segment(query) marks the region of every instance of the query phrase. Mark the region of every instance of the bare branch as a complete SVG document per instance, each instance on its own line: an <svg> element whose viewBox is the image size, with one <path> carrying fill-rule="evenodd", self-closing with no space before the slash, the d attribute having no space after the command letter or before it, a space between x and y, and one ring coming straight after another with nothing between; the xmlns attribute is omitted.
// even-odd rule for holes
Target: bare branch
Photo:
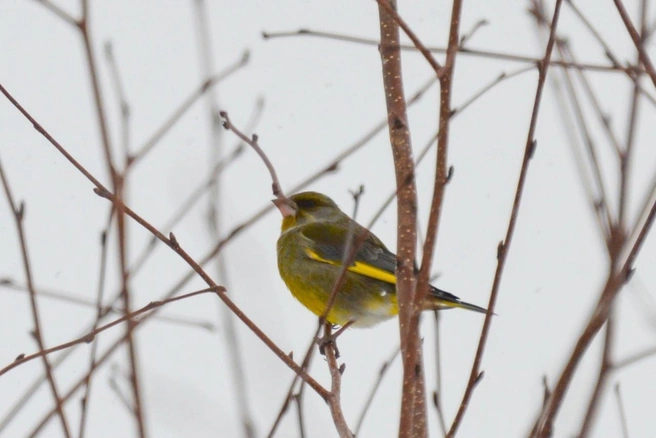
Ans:
<svg viewBox="0 0 656 438"><path fill-rule="evenodd" d="M497 256L497 267L491 292L488 307L479 343L467 386L457 414L447 436L451 437L455 436L467 408L480 374L480 367L489 332L498 294L500 284L515 229L529 164L533 155L536 144L535 133L540 105L549 65L555 42L555 34L562 4L562 0L557 0L555 5L550 34L543 59L539 65L539 76L523 160L505 239L501 242Z"/></svg>
<svg viewBox="0 0 656 438"><path fill-rule="evenodd" d="M25 205L22 201L19 206L14 200L13 194L11 189L1 161L0 162L0 177L9 207L12 212L20 245L23 267L29 292L31 311L34 327L32 334L38 345L40 351L44 351L45 348L39 310L32 276L32 272L25 233L23 225L25 214ZM55 401L56 409L62 428L64 436L68 438L71 436L67 418L63 409L63 405L49 360L43 355L41 355L52 395ZM0 376L4 373L0 370Z"/></svg>

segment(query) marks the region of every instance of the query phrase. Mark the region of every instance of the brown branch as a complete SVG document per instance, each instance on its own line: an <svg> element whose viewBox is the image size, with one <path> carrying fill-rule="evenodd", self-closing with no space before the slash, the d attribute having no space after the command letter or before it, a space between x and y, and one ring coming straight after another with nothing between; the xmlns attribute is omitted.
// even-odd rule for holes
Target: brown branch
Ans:
<svg viewBox="0 0 656 438"><path fill-rule="evenodd" d="M615 388L616 401L617 405L621 424L622 428L622 434L623 438L629 438L628 425L627 419L626 417L626 413L620 390L620 383L616 383Z"/></svg>
<svg viewBox="0 0 656 438"><path fill-rule="evenodd" d="M462 9L462 0L454 0L452 4L452 12L445 66L441 71L439 78L440 84L440 92L436 163L433 191L426 236L422 251L423 256L417 279L416 289L413 304L414 308L413 317L417 320L412 323L419 326L419 320L429 289L429 277L433 259L443 205L445 189L448 179L447 158L450 121L453 115L451 106L453 77L455 66L455 58L459 46L460 20ZM416 419L414 425L416 434L426 435L426 421L425 390L422 398L416 397L415 402L420 401L415 408ZM441 429L445 429L443 421ZM416 414L423 413L423 417Z"/></svg>
<svg viewBox="0 0 656 438"><path fill-rule="evenodd" d="M592 24L576 5L575 5L573 0L567 0L566 3L598 42L599 42L602 47L604 51L605 56L615 65L620 65L621 63L617 57L613 53L609 45L605 41L600 33Z"/></svg>
<svg viewBox="0 0 656 438"><path fill-rule="evenodd" d="M621 0L613 0L620 16L625 25L629 34L635 45L639 55L639 58L651 80L656 88L656 71L647 52L644 47L641 36L633 25L629 16Z"/></svg>
<svg viewBox="0 0 656 438"><path fill-rule="evenodd" d="M111 186L117 197L121 202L115 206L117 217L116 223L117 229L118 253L121 276L122 301L125 314L129 314L131 310L131 298L127 268L127 231L125 225L125 217L122 209L124 192L125 175L121 175L117 168L113 158L112 146L109 135L109 130L104 101L100 84L99 71L96 60L89 23L90 12L89 7L89 0L81 0L82 17L78 23L78 27L82 37L92 88L98 126L100 133L102 149L104 153L105 162L111 182ZM127 333L127 342L128 358L131 370L132 396L135 409L135 415L139 437L146 438L145 422L143 412L142 394L140 382L136 342L132 335L132 325L129 320L126 327Z"/></svg>
<svg viewBox="0 0 656 438"><path fill-rule="evenodd" d="M228 368L231 375L230 380L232 384L234 398L242 429L242 433L245 438L252 438L256 437L255 424L251 411L242 344L238 338L237 323L233 314L227 307L220 305L218 309L218 316L223 322L223 336L228 354ZM200 51L200 69L203 76L209 79L215 69L210 25L209 20L210 15L207 9L207 2L203 0L196 0L193 7L196 19L197 41ZM204 96L206 115L210 129L208 145L210 166L214 167L223 162L223 156L225 145L218 106L218 93L217 88L213 88ZM212 240L218 240L222 231L223 193L222 172L217 172L208 187L206 220L207 230ZM230 288L229 276L226 261L222 254L218 254L214 261L218 278L226 287Z"/></svg>
<svg viewBox="0 0 656 438"><path fill-rule="evenodd" d="M123 316L105 325L96 328L83 336L68 342L60 344L56 346L28 355L21 354L15 361L1 369L0 370L0 377L15 368L40 357L44 357L55 352L65 350L76 345L91 343L97 335L108 329L142 314L153 310L167 304L195 296L208 293L214 293L218 294L224 292L222 288L217 286L218 289L208 288L160 301L154 301L139 309ZM97 360L94 365L98 364Z"/></svg>
<svg viewBox="0 0 656 438"><path fill-rule="evenodd" d="M96 299L96 317L93 326L93 330L97 329L103 316L104 310L102 306L105 288L105 281L107 265L107 253L108 249L107 240L108 234L111 229L112 221L115 211L112 205L110 209L105 230L101 233L100 264L99 270L98 289ZM89 372L87 381L85 383L85 392L82 398L78 437L83 438L85 434L88 414L88 406L91 390L91 380L92 374ZM92 368L97 356L98 344L97 339L94 338L89 357L89 369Z"/></svg>
<svg viewBox="0 0 656 438"><path fill-rule="evenodd" d="M537 430L537 435L541 437L551 434L553 422L578 365L584 353L608 317L611 306L617 294L631 273L633 266L656 217L656 202L653 202L645 220L642 226L632 231L635 235L634 242L620 269L612 269L619 265L619 253L623 250L624 238L624 233L615 233L616 247L611 252L611 270L594 312L579 338L570 357L555 386L548 403L542 413Z"/></svg>
<svg viewBox="0 0 656 438"><path fill-rule="evenodd" d="M355 437L360 435L360 431L369 410L373 402L375 396L391 364L400 353L400 349L397 348L389 358L382 363L377 377L362 408L361 413L355 427L354 433Z"/></svg>
<svg viewBox="0 0 656 438"><path fill-rule="evenodd" d="M488 84L483 87L463 103L452 110L451 117L454 118L496 86L504 81L524 73L532 70L535 67L524 67L508 74L502 73ZM390 205L397 195L397 190L394 190L386 199L367 224L367 228L371 229L380 218L386 209ZM420 151L415 162L415 167L418 167L423 161L432 146L438 138L439 130L430 139Z"/></svg>
<svg viewBox="0 0 656 438"><path fill-rule="evenodd" d="M299 434L300 438L306 438L304 413L303 408L303 398L304 390L306 386L302 384L299 390L299 392L293 395L293 399L296 405L297 409L297 413L299 429Z"/></svg>
<svg viewBox="0 0 656 438"><path fill-rule="evenodd" d="M110 77L116 95L116 99L119 105L121 122L121 141L124 159L124 165L127 169L130 159L130 131L131 109L130 105L127 100L125 89L114 53L113 44L108 40L104 45L104 52L107 63L109 67Z"/></svg>
<svg viewBox="0 0 656 438"><path fill-rule="evenodd" d="M404 20L398 14L395 2L384 0L375 0L379 6L379 11L382 9L397 25L397 30L399 26L413 43L415 48L420 51L420 52L435 72L437 77L439 78L444 74L442 68L429 51ZM397 40L394 46L390 40L389 44L386 43L387 50L392 50L397 51L400 46L400 40ZM383 47L381 43L381 49Z"/></svg>
<svg viewBox="0 0 656 438"><path fill-rule="evenodd" d="M206 179L200 182L182 202L177 209L171 216L160 228L163 229L172 229L193 210L193 208L205 193L206 194L220 173L234 162L242 153L244 149L241 142L224 159L216 163L210 171ZM133 276L139 272L157 246L160 242L156 237L152 236L151 240L135 258L129 269L130 275Z"/></svg>
<svg viewBox="0 0 656 438"><path fill-rule="evenodd" d="M635 354L631 355L624 359L613 362L612 366L613 370L618 370L635 364L645 359L656 355L656 347L649 349L642 352Z"/></svg>
<svg viewBox="0 0 656 438"><path fill-rule="evenodd" d="M526 180L529 164L533 156L536 146L535 133L540 105L549 65L555 42L555 34L562 4L562 0L556 0L549 38L544 55L538 69L539 75L536 92L523 159L505 239L499 245L497 252L497 265L486 316L473 365L466 390L456 416L447 436L452 438L456 434L475 388L480 378L480 368L484 351L491 326L492 317L495 307L501 280L515 229L521 201Z"/></svg>
<svg viewBox="0 0 656 438"><path fill-rule="evenodd" d="M433 393L433 403L435 407L442 436L446 436L447 430L443 412L441 395L443 391L442 378L441 329L440 331L441 324L440 313L438 310L434 310L435 338L436 380L436 389Z"/></svg>
<svg viewBox="0 0 656 438"><path fill-rule="evenodd" d="M574 110L574 115L582 135L593 176L593 180L598 192L598 196L591 200L598 215L599 228L607 243L610 241L610 231L615 221L611 214L607 195L597 151L596 144L591 134L584 116L581 100L578 95L572 78L569 71L564 72L565 83L572 106ZM556 44L561 57L565 58L566 50L563 44L557 40ZM611 139L615 137L611 135Z"/></svg>
<svg viewBox="0 0 656 438"><path fill-rule="evenodd" d="M223 80L230 76L248 63L250 57L248 51L245 51L237 61L222 71L211 77L204 80L180 105L160 126L139 149L136 153L132 155L130 162L131 167L142 160L159 142L193 105L196 102L212 88Z"/></svg>
<svg viewBox="0 0 656 438"><path fill-rule="evenodd" d="M583 114L583 104L577 94L572 76L568 70L564 70L561 74L569 93L565 93L556 75L552 75L556 100L562 109L558 112L565 127L575 163L579 169L578 174L606 245L609 245L611 229L614 222L610 215L610 211L595 147ZM581 69L576 69L580 80L612 145L615 149L616 155L620 156L620 148L619 143L610 126L609 118L603 114L600 103L588 81L585 71ZM548 36L550 30L550 24L542 3L534 2L530 9L530 13L534 17L539 29L543 28ZM556 39L556 48L561 59L570 62L577 62L567 40L557 34ZM577 145L576 130L580 130L585 144L585 149L589 162L586 162L584 156L579 151ZM592 167L593 183L588 180L589 167ZM569 113L570 107L566 104L569 99L575 115ZM605 42L600 39L600 44L605 47ZM575 127L573 120L579 121ZM596 189L591 188L596 182ZM595 30L590 28L594 35ZM586 20L582 15L581 19Z"/></svg>
<svg viewBox="0 0 656 438"><path fill-rule="evenodd" d="M34 284L23 223L25 214L25 205L22 201L20 206L15 203L11 189L0 160L0 177L9 207L12 212L20 245L23 266L28 287L32 317L34 328L31 333L38 345L41 352L45 349L39 311ZM67 418L64 411L62 402L50 362L45 356L41 356L52 395L55 401L56 411L60 420L64 436L68 438L71 436ZM0 370L0 377L2 374L2 370Z"/></svg>
<svg viewBox="0 0 656 438"><path fill-rule="evenodd" d="M120 387L117 378L118 377L117 374L111 374L108 380L108 386L111 391L113 391L119 400L119 404L123 406L128 413L134 414L134 407L129 398L123 391Z"/></svg>
<svg viewBox="0 0 656 438"><path fill-rule="evenodd" d="M454 0L452 8L451 26L449 36L447 59L440 81L440 111L438 125L439 126L437 140L438 144L436 158L436 171L434 179L433 194L430 210L426 236L422 252L423 256L417 280L416 292L414 301L415 313L417 317L423 309L423 304L428 293L430 270L432 266L433 258L443 204L445 187L447 182L447 160L449 129L449 123L452 115L451 102L452 82L455 65L455 56L459 42L459 29L462 6L462 0Z"/></svg>
<svg viewBox="0 0 656 438"><path fill-rule="evenodd" d="M370 142L387 124L386 120L377 124L354 143L341 152L326 165L293 187L290 191L295 192L300 190L321 178L336 171L341 163ZM234 227L201 258L200 265L204 266L224 248L224 246L261 219L274 207L270 202L250 217ZM89 172L69 155L49 134L7 91L0 83L0 90L32 124L34 128L55 145L60 152L82 173L93 181L100 184ZM7 427L20 409L36 392L44 379L40 378L31 385L12 409L0 423L0 431ZM191 268L182 278L177 281L161 299L166 299L172 297L194 277L195 271ZM421 99L435 82L434 78L421 85L408 101L408 106L413 105ZM112 344L107 350L97 361L94 370L103 364L123 342L123 337ZM64 397L64 401L68 400L84 383L86 377L82 377ZM65 350L53 363L59 365L70 356L73 349ZM36 430L40 430L56 411L50 411L42 420ZM150 314L146 315L139 321L139 325L146 320L157 315L157 309ZM115 303L119 297L118 295L110 302ZM135 275L137 270L133 270L130 275Z"/></svg>
<svg viewBox="0 0 656 438"><path fill-rule="evenodd" d="M324 351L331 377L331 391L327 400L333 419L335 425L340 438L353 438L354 436L350 430L346 421L342 410L340 398L341 396L341 377L346 365L338 366L336 350L336 340L334 339L325 345ZM327 339L333 338L332 329L332 323L324 322L324 338Z"/></svg>
<svg viewBox="0 0 656 438"><path fill-rule="evenodd" d="M296 31L268 32L263 32L263 37L267 39L306 36L323 38L373 46L378 46L380 41L371 39L306 29L300 29ZM461 46L457 49L459 54L470 56L515 62L520 62L536 64L543 60L533 57L492 51L473 49ZM615 72L620 71L633 76L636 72L636 68L632 66L612 65L605 65L585 63L574 63L561 60L550 60L550 66L558 67L572 68L604 72ZM431 52L442 53L446 53L449 48L439 47L426 47ZM400 50L418 50L415 45L400 44Z"/></svg>
<svg viewBox="0 0 656 438"><path fill-rule="evenodd" d="M88 307L97 307L96 300L90 300L71 295L68 293L49 289L37 288L36 292L36 296L42 298L46 298L67 303ZM161 315L154 315L153 320L165 323L191 327L205 330L211 332L217 331L217 327L209 321L205 320L196 320L180 317ZM12 280L8 278L0 278L0 286L15 292L25 292L30 293L26 285L16 283ZM101 308L103 317L111 313L117 314L124 312L116 306L107 306L103 305ZM57 364L53 363L53 368L57 368ZM2 431L0 426L0 432Z"/></svg>
<svg viewBox="0 0 656 438"><path fill-rule="evenodd" d="M294 395L294 389L299 378L296 373L293 378L283 403L274 422L267 435L267 438L273 438L282 419ZM322 327L319 323L317 329L311 339L303 360L301 363L301 368L307 370L310 364L315 348L317 337ZM300 385L304 385L303 381Z"/></svg>
<svg viewBox="0 0 656 438"><path fill-rule="evenodd" d="M48 9L61 19L68 23L70 25L76 27L78 26L78 21L71 15L55 4L48 0L36 0L36 2L42 5Z"/></svg>
<svg viewBox="0 0 656 438"><path fill-rule="evenodd" d="M321 396L325 399L329 393L317 382L304 371L279 348L272 340L229 299L224 289L217 285L202 268L179 244L172 232L168 239L160 232L129 208L123 205L126 214L158 238L175 252L212 288L218 290L218 294L221 299L242 322L261 340L289 367L296 372ZM97 188L93 191L100 196L109 200L114 203L120 202L116 197L103 188Z"/></svg>
<svg viewBox="0 0 656 438"><path fill-rule="evenodd" d="M592 426L597 414L602 396L612 369L611 357L614 346L614 319L612 316L607 319L604 345L601 358L599 371L595 385L589 401L588 405L580 431L577 437L582 438L589 436Z"/></svg>
<svg viewBox="0 0 656 438"><path fill-rule="evenodd" d="M251 138L249 138L232 124L226 111L222 111L218 114L224 119L223 125L226 129L231 131L247 144L251 146L260 157L266 166L270 174L272 181L272 192L277 199L284 199L285 197L284 192L283 192L275 169L271 162L258 143L258 136L254 133Z"/></svg>
<svg viewBox="0 0 656 438"><path fill-rule="evenodd" d="M426 436L425 388L418 323L414 303L416 280L414 270L416 251L416 223L417 201L411 142L407 116L407 109L403 89L399 26L396 19L388 12L389 8L396 9L396 0L379 0L379 12L381 43L380 50L383 74L384 91L388 115L388 126L394 164L398 195L397 204L397 252L396 283L399 312L399 325L403 366L403 390L399 434L401 438ZM414 410L423 405L423 410Z"/></svg>
<svg viewBox="0 0 656 438"><path fill-rule="evenodd" d="M625 227L625 221L626 211L628 207L630 168L631 159L633 155L636 133L637 132L636 125L638 120L640 88L640 76L633 79L633 90L629 113L629 122L627 128L627 133L625 149L620 155L620 174L618 227ZM642 0L640 8L641 25L640 32L640 45L644 46L645 42L647 29L646 30L647 0ZM636 63L640 61L640 54L638 51L637 58Z"/></svg>
<svg viewBox="0 0 656 438"><path fill-rule="evenodd" d="M300 375L324 400L329 392L312 378L293 361L253 322L230 299L225 293L219 291L219 297L256 336L263 342L289 367ZM0 90L25 116L33 125L64 157L96 186L94 193L116 204L121 202L111 193L76 160L28 113L22 107L7 91L0 83ZM173 233L169 239L125 205L120 204L125 213L177 253L211 288L219 288L199 264L188 255L179 245ZM238 228L232 231L232 235L242 230ZM223 246L217 245L216 252Z"/></svg>

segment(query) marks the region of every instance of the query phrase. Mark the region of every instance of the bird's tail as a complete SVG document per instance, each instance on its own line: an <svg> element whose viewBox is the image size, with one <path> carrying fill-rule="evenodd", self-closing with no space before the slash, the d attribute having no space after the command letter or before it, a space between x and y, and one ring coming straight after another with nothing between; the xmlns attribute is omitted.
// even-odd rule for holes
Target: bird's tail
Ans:
<svg viewBox="0 0 656 438"><path fill-rule="evenodd" d="M426 301L425 310L438 310L452 308L460 308L481 313L487 313L487 309L476 305L461 301L458 297L448 292L439 289L433 286L430 286L429 294Z"/></svg>

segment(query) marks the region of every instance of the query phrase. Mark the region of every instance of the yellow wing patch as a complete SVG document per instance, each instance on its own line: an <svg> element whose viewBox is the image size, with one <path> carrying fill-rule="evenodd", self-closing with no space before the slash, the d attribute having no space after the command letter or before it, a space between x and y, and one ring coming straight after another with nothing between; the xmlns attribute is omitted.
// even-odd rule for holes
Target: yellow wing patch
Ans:
<svg viewBox="0 0 656 438"><path fill-rule="evenodd" d="M348 268L348 271L352 272L388 283L392 284L396 284L395 274L368 264L356 261L353 265ZM314 250L307 248L306 253L311 259L336 266L340 266L340 263L322 258Z"/></svg>

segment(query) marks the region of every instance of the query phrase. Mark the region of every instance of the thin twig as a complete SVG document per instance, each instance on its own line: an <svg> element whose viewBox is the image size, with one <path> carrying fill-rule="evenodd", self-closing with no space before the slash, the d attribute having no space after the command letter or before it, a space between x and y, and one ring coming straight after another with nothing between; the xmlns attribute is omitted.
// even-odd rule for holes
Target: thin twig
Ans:
<svg viewBox="0 0 656 438"><path fill-rule="evenodd" d="M640 60L655 87L656 87L656 71L646 50L645 49L641 36L633 25L629 16L621 0L613 0L620 16L625 25L630 36L638 52Z"/></svg>
<svg viewBox="0 0 656 438"><path fill-rule="evenodd" d="M341 405L341 377L344 371L345 364L338 367L336 349L336 340L334 339L326 345L324 351L331 377L331 389L328 404L338 433L341 438L353 438L354 436L350 430L344 416ZM324 322L324 339L332 338L332 324L328 322Z"/></svg>
<svg viewBox="0 0 656 438"><path fill-rule="evenodd" d="M72 295L69 293L48 289L38 288L36 292L37 297L51 299L77 305L96 308L97 304L95 300L91 300ZM163 315L154 315L152 320L175 325L184 326L200 329L211 332L217 331L217 327L212 322L205 320L196 320L187 318ZM29 293L27 286L13 282L11 279L3 278L0 281L0 287L4 287L11 291ZM111 313L117 314L124 312L116 306L101 306L103 318ZM53 362L53 368L57 368L57 364ZM83 331L86 332L91 329ZM0 433L2 428L0 426Z"/></svg>
<svg viewBox="0 0 656 438"><path fill-rule="evenodd" d="M127 396L120 387L117 380L116 375L111 375L108 380L108 385L111 391L115 393L121 405L130 413L134 413L134 407Z"/></svg>
<svg viewBox="0 0 656 438"><path fill-rule="evenodd" d="M290 403L294 396L294 389L299 379L298 375L294 375L286 396L273 424L268 433L266 438L273 438ZM318 324L317 330L310 341L302 362L301 363L301 368L306 370L308 369L315 350L316 340L321 328L321 324ZM305 383L301 381L301 386Z"/></svg>
<svg viewBox="0 0 656 438"><path fill-rule="evenodd" d="M198 86L160 126L138 150L131 158L130 165L133 166L144 158L175 125L192 106L198 100L213 87L236 72L247 64L250 57L248 51L245 51L237 61L222 71L211 77L205 80Z"/></svg>
<svg viewBox="0 0 656 438"><path fill-rule="evenodd" d="M299 429L299 434L300 438L305 438L306 436L305 428L305 423L303 405L303 397L305 390L306 385L302 383L298 392L298 393L294 394L293 399L296 405L297 409L297 413Z"/></svg>
<svg viewBox="0 0 656 438"><path fill-rule="evenodd" d="M404 32L413 43L415 48L421 53L435 72L438 79L444 74L440 65L430 52L405 21L401 18L396 9L396 6L394 2L386 0L375 0L381 8L385 11ZM386 49L398 52L400 43L397 41L395 45L391 43L385 45ZM381 50L383 49L383 45L381 44Z"/></svg>
<svg viewBox="0 0 656 438"><path fill-rule="evenodd" d="M613 362L612 367L613 370L619 370L624 368L635 364L643 360L651 357L656 356L656 347L654 347L643 351L629 356L624 359L615 361Z"/></svg>
<svg viewBox="0 0 656 438"><path fill-rule="evenodd" d="M359 436L362 426L380 386L392 363L400 353L400 349L398 347L389 358L383 362L376 379L363 406L354 431L354 436Z"/></svg>
<svg viewBox="0 0 656 438"><path fill-rule="evenodd" d="M226 129L231 131L247 144L251 146L260 157L266 166L272 179L272 191L275 197L281 200L285 198L284 192L283 192L275 169L268 157L259 145L258 140L258 136L254 133L251 138L249 138L232 124L226 111L222 111L218 114L224 119L223 125Z"/></svg>
<svg viewBox="0 0 656 438"><path fill-rule="evenodd" d="M119 104L121 120L121 143L123 151L124 161L124 166L127 167L130 160L130 133L131 107L127 100L125 89L114 53L113 44L109 41L104 44L104 52L108 64L113 87L116 95L116 99Z"/></svg>
<svg viewBox="0 0 656 438"><path fill-rule="evenodd" d="M32 275L32 271L24 228L25 205L22 201L19 206L16 203L1 161L0 162L0 177L5 194L16 226L16 230L20 245L22 261L29 293L31 312L34 328L31 333L38 345L39 350L44 351L45 347L42 328L40 320L40 315ZM70 438L71 436L67 418L64 411L62 399L60 396L50 361L42 354L42 360L45 370L51 393L55 401L56 411L61 423L63 433L65 437ZM2 370L0 370L0 377L2 374Z"/></svg>
<svg viewBox="0 0 656 438"><path fill-rule="evenodd" d="M452 10L445 66L441 71L440 84L439 112L436 163L432 197L425 241L422 248L422 260L417 279L415 294L413 301L413 324L419 324L420 313L424 310L425 301L429 291L429 279L438 233L448 177L447 163L449 134L452 111L451 105L453 80L455 68L455 59L460 40L460 24L463 2L459 0L454 0L452 4ZM414 398L417 404L415 408L414 433L426 435L426 421L425 390L422 398Z"/></svg>
<svg viewBox="0 0 656 438"><path fill-rule="evenodd" d="M243 437L252 438L256 437L255 424L251 411L246 375L246 365L243 358L242 345L238 338L237 325L234 314L225 306L219 305L217 310L224 327L222 334L225 341L228 354L228 363L235 402L242 427ZM210 131L209 142L209 163L212 168L222 163L224 149L223 132L218 106L218 94L217 87L212 87L204 98ZM210 15L207 9L207 2L203 0L197 0L193 3L197 26L197 39L200 51L201 72L204 77L209 78L214 70L212 39L208 20ZM206 222L209 234L213 240L219 240L222 229L222 222L221 217L223 196L222 171L214 173L214 177L208 187L208 208L206 218ZM221 252L215 259L216 271L219 279L226 288L230 288L229 276L225 258Z"/></svg>
<svg viewBox="0 0 656 438"><path fill-rule="evenodd" d="M308 29L300 29L295 31L263 32L263 38L267 39L308 36L343 41L347 42L372 46L378 46L379 41L374 39L364 38L345 35ZM460 46L458 49L458 53L463 55L500 60L535 64L541 62L541 59L527 56L484 50L474 49ZM621 65L607 65L584 63L574 63L561 60L550 60L550 66L558 67L572 68L603 72L615 72L620 71L633 76L636 72L635 67L629 67ZM431 52L440 53L446 53L448 49L445 47L429 47L426 48ZM414 44L401 44L399 49L415 51L418 50Z"/></svg>
<svg viewBox="0 0 656 438"><path fill-rule="evenodd" d="M375 138L375 136L387 126L387 120L378 123L355 142L341 152L327 164L294 186L290 192L299 191L321 178L334 172L338 169L341 162L347 159ZM200 265L204 266L211 260L230 242L256 223L275 207L270 203L267 204L245 220L234 227L200 259ZM15 99L0 83L0 90L30 122L36 130L40 133L49 141L70 161L72 157L56 141ZM16 416L21 407L25 405L36 392L45 379L39 378L28 388L20 399L0 423L0 431L4 430ZM180 291L195 275L195 271L191 269L186 273L159 299L170 298ZM433 78L420 86L408 101L408 106L417 104L437 80ZM105 362L122 343L124 339L120 338L111 345L96 362L95 370ZM81 165L73 159L72 164L96 185L100 183ZM84 375L82 379L78 380L64 397L64 401L68 400L83 384L86 377ZM40 430L57 411L51 410L40 422L35 430ZM68 358L73 349L65 351L54 361L53 365L58 365ZM158 311L156 310L150 314L145 315L139 322L139 326L145 321L157 315ZM118 293L111 303L115 302L119 297ZM136 272L131 272L132 276ZM314 343L315 335L312 341Z"/></svg>
<svg viewBox="0 0 656 438"><path fill-rule="evenodd" d="M102 306L105 288L105 281L107 265L107 253L108 249L107 240L108 234L112 226L112 220L114 216L115 210L112 205L110 209L105 229L101 234L100 261L98 285L98 289L96 297L96 317L93 326L93 330L97 329L102 318L104 310ZM92 374L88 373L89 377L85 384L85 392L82 398L81 405L81 411L78 434L79 438L84 438L86 429L88 411L88 407L91 390L91 381ZM97 356L98 342L94 337L89 357L89 369L92 369Z"/></svg>
<svg viewBox="0 0 656 438"><path fill-rule="evenodd" d="M205 180L201 181L182 202L178 208L164 224L160 229L172 229L193 210L193 208L203 195L207 193L220 173L242 155L244 148L240 142L229 155L228 153L225 158L214 165ZM150 241L136 257L129 269L131 277L134 277L141 269L160 242L157 238L153 236Z"/></svg>
<svg viewBox="0 0 656 438"><path fill-rule="evenodd" d="M218 295L222 300L253 333L262 341L288 366L302 377L318 394L324 398L328 395L328 391L312 378L284 353L269 337L234 304L224 291L220 290ZM95 186L94 193L116 204L121 202L110 192L58 142L10 95L1 83L0 90L12 103L55 148ZM168 238L129 208L122 203L121 208L129 216L177 253L210 287L218 289L219 287L193 258L188 255L180 246L172 233ZM238 233L242 229L235 229L232 233ZM222 246L217 245L217 253Z"/></svg>
<svg viewBox="0 0 656 438"><path fill-rule="evenodd" d="M477 350L466 390L456 416L446 437L454 437L462 421L475 387L480 378L480 367L490 328L501 280L515 229L529 165L536 147L535 133L540 105L548 68L555 42L555 34L562 4L562 0L557 0L555 5L550 34L543 59L539 65L539 75L534 103L527 137L523 159L505 239L499 245L497 252L497 267L490 296L489 304Z"/></svg>
<svg viewBox="0 0 656 438"><path fill-rule="evenodd" d="M615 65L621 65L621 63L617 57L613 53L610 47L603 38L601 34L592 24L587 18L575 4L573 0L567 0L566 3L589 31L600 44L604 51L604 55Z"/></svg>
<svg viewBox="0 0 656 438"><path fill-rule="evenodd" d="M626 413L620 389L620 385L618 382L615 386L616 401L618 409L620 420L622 428L622 434L623 438L629 438L628 425Z"/></svg>
<svg viewBox="0 0 656 438"><path fill-rule="evenodd" d="M636 76L633 82L633 89L629 112L629 122L627 127L627 131L625 147L619 158L620 162L619 208L618 218L618 227L625 227L626 223L625 219L628 206L630 169L631 159L633 155L636 133L637 131L636 126L639 112L640 80L640 76ZM640 34L641 46L644 46L647 29L646 28L647 0L642 0L640 8ZM638 51L636 63L640 62L640 54Z"/></svg>
<svg viewBox="0 0 656 438"><path fill-rule="evenodd" d="M632 245L623 263L619 263L619 256L627 242L622 231L614 233L614 241L610 252L611 256L611 268L605 285L596 306L595 310L578 339L573 351L553 390L549 402L543 411L536 432L538 436L546 436L551 434L553 422L578 365L584 353L608 317L612 303L629 276L638 255L656 217L656 202L653 202L642 225L633 229ZM640 42L640 37L630 21L621 1L614 0L619 12L640 54L641 61L655 84L656 84L656 74L644 49ZM643 207L643 211L647 211L647 203Z"/></svg>
<svg viewBox="0 0 656 438"><path fill-rule="evenodd" d="M229 299L224 288L218 286L196 261L181 247L173 233L170 233L169 238L166 237L146 221L125 205L123 205L126 214L150 232L155 235L175 252L212 288L216 289L218 294L221 299L242 322L262 341L289 367L296 372L324 399L329 395L328 391L324 388L303 370L280 349L253 321L249 319L233 301ZM103 188L97 188L93 191L98 195L114 203L120 202L115 196L108 192Z"/></svg>
<svg viewBox="0 0 656 438"><path fill-rule="evenodd" d="M42 5L48 9L61 19L68 23L70 25L74 27L78 27L78 21L71 15L55 4L48 0L36 0L36 2Z"/></svg>
<svg viewBox="0 0 656 438"><path fill-rule="evenodd" d="M612 371L611 357L614 346L614 319L611 314L606 323L606 330L603 350L601 358L599 371L593 392L590 398L588 405L580 431L577 437L582 438L589 436L592 426L597 414L602 396L604 390L611 371Z"/></svg>
<svg viewBox="0 0 656 438"><path fill-rule="evenodd" d="M432 311L434 315L435 331L435 353L436 365L435 369L436 375L436 389L433 394L433 401L437 413L438 421L442 434L445 438L448 431L447 430L442 405L442 398L441 398L443 390L442 379L442 365L441 342L441 319L440 317L441 313L437 310Z"/></svg>
<svg viewBox="0 0 656 438"><path fill-rule="evenodd" d="M592 172L598 195L590 201L594 204L594 211L598 213L599 227L602 234L608 243L610 236L610 230L615 222L610 211L607 192L605 186L597 151L597 147L588 127L583 111L580 97L578 95L572 78L569 71L565 71L563 74L568 93L567 95L571 101L576 121L582 136ZM557 38L557 47L562 58L566 54L565 49Z"/></svg>
<svg viewBox="0 0 656 438"><path fill-rule="evenodd" d="M40 357L44 357L55 352L67 349L75 345L91 343L98 334L121 323L147 312L151 311L164 305L184 299L203 294L212 293L218 294L222 292L221 286L216 288L208 288L160 301L154 301L139 309L123 316L105 325L96 328L83 336L68 342L28 355L21 354L15 361L1 369L0 370L0 377L15 368ZM98 364L97 360L94 365Z"/></svg>

